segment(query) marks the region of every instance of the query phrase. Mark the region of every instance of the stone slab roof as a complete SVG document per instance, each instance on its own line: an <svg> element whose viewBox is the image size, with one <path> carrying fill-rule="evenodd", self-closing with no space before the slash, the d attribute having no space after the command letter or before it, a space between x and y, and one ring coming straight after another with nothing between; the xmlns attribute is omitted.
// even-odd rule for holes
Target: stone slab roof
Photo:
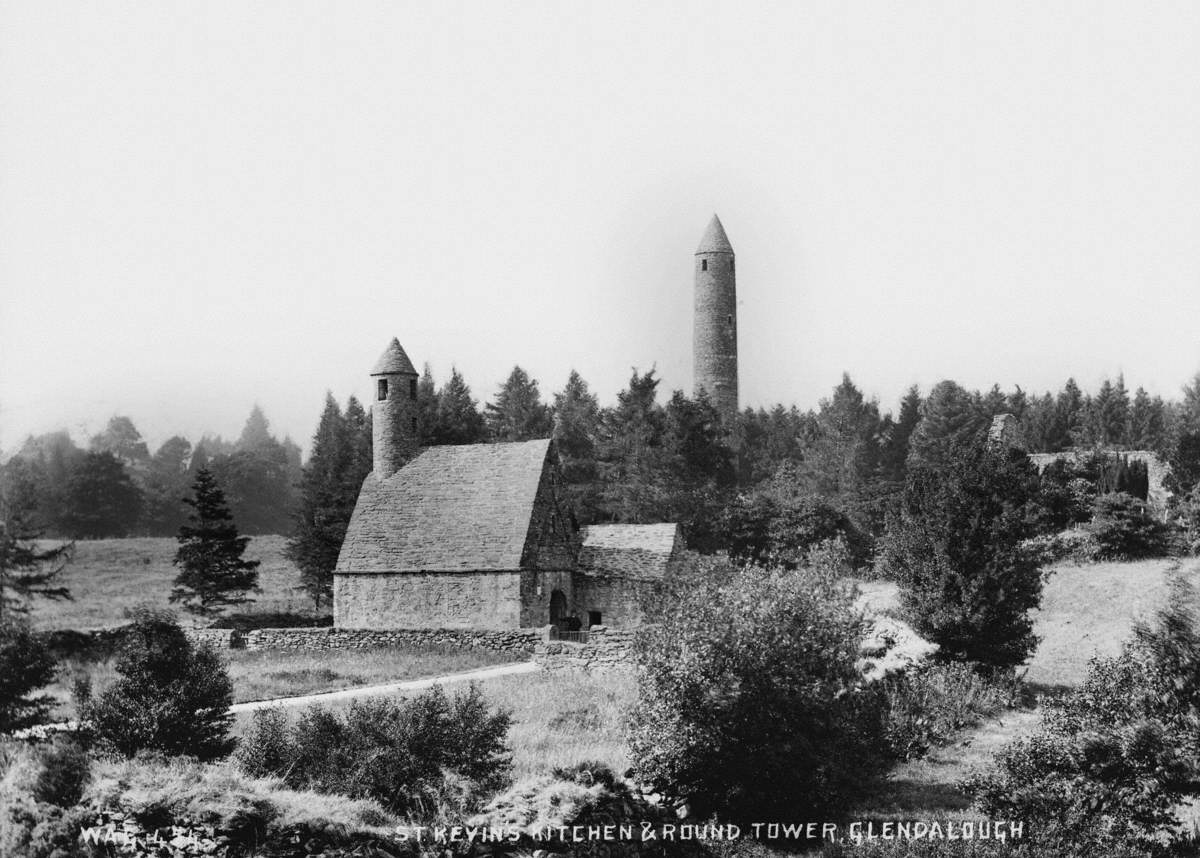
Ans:
<svg viewBox="0 0 1200 858"><path fill-rule="evenodd" d="M526 442L428 447L389 478L380 481L373 473L365 479L336 565L336 572L497 571L520 570L542 472L549 460L549 439Z"/></svg>
<svg viewBox="0 0 1200 858"><path fill-rule="evenodd" d="M634 579L661 579L682 546L678 525L673 523L639 525L625 524L592 525L583 527L583 542L579 557L579 570L586 574L601 576L618 576Z"/></svg>
<svg viewBox="0 0 1200 858"><path fill-rule="evenodd" d="M393 338L391 342L380 357L371 372L372 376L388 374L397 374L418 375L412 363L397 338Z"/></svg>

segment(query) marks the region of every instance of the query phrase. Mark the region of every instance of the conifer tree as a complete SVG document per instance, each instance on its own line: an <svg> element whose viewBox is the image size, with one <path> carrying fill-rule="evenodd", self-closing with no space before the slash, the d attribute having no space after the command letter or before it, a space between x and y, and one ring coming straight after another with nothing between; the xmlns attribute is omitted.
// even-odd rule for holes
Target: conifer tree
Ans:
<svg viewBox="0 0 1200 858"><path fill-rule="evenodd" d="M483 417L478 410L476 400L471 396L471 392L463 377L456 368L452 367L451 377L439 391L437 411L437 426L432 442L438 444L470 444L482 442L486 437L486 430Z"/></svg>
<svg viewBox="0 0 1200 858"><path fill-rule="evenodd" d="M486 405L486 419L491 437L495 441L522 441L548 437L552 429L552 420L550 408L542 402L537 381L531 378L526 371L519 366L515 366L500 389L494 402Z"/></svg>
<svg viewBox="0 0 1200 858"><path fill-rule="evenodd" d="M596 482L598 474L596 458L596 446L600 417L598 401L578 372L572 370L564 389L554 395L553 418L553 436L559 452L563 477L574 509L583 523L593 523L597 513Z"/></svg>
<svg viewBox="0 0 1200 858"><path fill-rule="evenodd" d="M417 407L418 443L423 446L437 443L435 439L438 423L438 394L430 364L426 361L417 388Z"/></svg>
<svg viewBox="0 0 1200 858"><path fill-rule="evenodd" d="M183 602L185 610L200 616L214 616L226 607L242 604L249 601L248 593L260 591L257 584L259 561L248 561L242 557L250 537L239 536L223 492L209 469L202 469L197 473L192 496L183 500L192 510L187 523L181 526L177 538L179 543L174 562L180 569L170 598L170 602Z"/></svg>
<svg viewBox="0 0 1200 858"><path fill-rule="evenodd" d="M372 468L372 428L370 416L356 397L352 395L348 399L345 411L345 417L350 449L350 464L345 476L347 490L351 496L351 505L356 500L363 481Z"/></svg>
<svg viewBox="0 0 1200 858"><path fill-rule="evenodd" d="M121 460L109 452L90 452L83 455L73 470L67 484L64 523L69 534L74 537L95 538L120 537L128 535L137 524L141 513L142 495Z"/></svg>
<svg viewBox="0 0 1200 858"><path fill-rule="evenodd" d="M980 433L986 426L986 419L975 397L952 380L945 380L935 385L922 407L921 419L911 438L908 464L910 469L916 464L936 465L945 462L952 448Z"/></svg>
<svg viewBox="0 0 1200 858"><path fill-rule="evenodd" d="M606 519L621 522L640 523L663 520L660 515L665 493L658 471L662 462L662 437L665 419L662 407L655 401L658 382L653 369L640 375L635 368L627 389L618 393L616 407L605 409L602 416L598 456L602 490L603 515Z"/></svg>
<svg viewBox="0 0 1200 858"><path fill-rule="evenodd" d="M299 567L303 586L318 608L332 597L332 575L348 523L350 512L345 509L346 486L352 453L348 424L332 394L327 392L325 405L312 444L312 450L301 480L294 535L288 542L285 555Z"/></svg>

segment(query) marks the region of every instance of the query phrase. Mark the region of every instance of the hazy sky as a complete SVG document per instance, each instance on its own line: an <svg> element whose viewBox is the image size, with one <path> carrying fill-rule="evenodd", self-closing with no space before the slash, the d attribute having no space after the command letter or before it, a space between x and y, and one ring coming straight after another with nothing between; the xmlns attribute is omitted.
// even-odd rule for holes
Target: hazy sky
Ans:
<svg viewBox="0 0 1200 858"><path fill-rule="evenodd" d="M691 257L713 211L719 212L738 255L741 402L815 405L846 372L891 410L907 385L953 377L971 387L1057 388L1071 374L1090 390L1108 373L1172 397L1200 365L1200 5L1193 2L566 3L562 2L52 2L0 3L0 450L12 450L26 434L67 426L81 441L115 413L129 414L154 446L172 433L236 435L256 400L277 429L307 446L326 392L368 394L367 372L393 334L442 381L455 363L483 400L518 362L551 394L576 367L608 403L634 368L658 367L664 390L691 387Z"/></svg>

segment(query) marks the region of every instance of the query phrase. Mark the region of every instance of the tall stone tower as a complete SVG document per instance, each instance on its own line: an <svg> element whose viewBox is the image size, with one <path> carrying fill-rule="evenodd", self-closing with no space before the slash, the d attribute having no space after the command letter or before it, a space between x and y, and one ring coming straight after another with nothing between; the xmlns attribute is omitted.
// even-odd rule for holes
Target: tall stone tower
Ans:
<svg viewBox="0 0 1200 858"><path fill-rule="evenodd" d="M694 394L704 390L730 427L738 411L738 392L735 258L733 249L718 217L714 214L695 254L694 331Z"/></svg>
<svg viewBox="0 0 1200 858"><path fill-rule="evenodd" d="M373 429L373 472L378 479L388 478L416 454L418 441L417 422L417 388L418 374L398 340L393 339L370 373L374 384L374 399L371 409Z"/></svg>

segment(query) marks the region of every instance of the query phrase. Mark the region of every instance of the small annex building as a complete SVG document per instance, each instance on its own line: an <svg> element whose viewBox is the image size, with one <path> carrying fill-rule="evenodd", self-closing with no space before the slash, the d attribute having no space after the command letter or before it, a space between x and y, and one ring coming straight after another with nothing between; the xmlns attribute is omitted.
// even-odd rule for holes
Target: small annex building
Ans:
<svg viewBox="0 0 1200 858"><path fill-rule="evenodd" d="M677 524L579 526L567 500L555 445L548 439L522 442L418 447L416 441L416 370L395 338L373 370L373 470L364 480L334 571L334 627L361 629L512 629L554 625L564 630L601 624L619 628L638 625L666 575L683 560L683 548Z"/></svg>

